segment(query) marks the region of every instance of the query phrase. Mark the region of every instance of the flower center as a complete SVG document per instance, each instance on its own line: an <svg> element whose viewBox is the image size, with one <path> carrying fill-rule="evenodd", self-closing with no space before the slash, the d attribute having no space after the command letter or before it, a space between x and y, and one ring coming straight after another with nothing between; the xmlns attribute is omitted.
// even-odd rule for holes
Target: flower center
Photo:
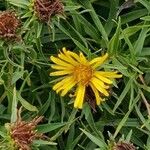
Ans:
<svg viewBox="0 0 150 150"><path fill-rule="evenodd" d="M73 74L76 81L82 83L83 85L87 85L92 77L93 73L93 68L92 70L91 66L88 66L80 64L81 65L76 66L74 69L74 73Z"/></svg>

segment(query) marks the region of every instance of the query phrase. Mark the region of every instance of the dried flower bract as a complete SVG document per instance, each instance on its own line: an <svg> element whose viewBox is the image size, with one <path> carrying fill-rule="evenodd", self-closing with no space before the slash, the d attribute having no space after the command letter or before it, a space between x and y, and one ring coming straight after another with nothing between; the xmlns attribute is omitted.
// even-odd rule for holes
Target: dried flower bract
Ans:
<svg viewBox="0 0 150 150"><path fill-rule="evenodd" d="M119 142L116 144L115 145L113 148L113 150L136 150L136 148L133 144L125 142Z"/></svg>
<svg viewBox="0 0 150 150"><path fill-rule="evenodd" d="M34 3L34 9L36 13L36 14L41 21L48 22L52 16L54 16L58 14L62 14L64 9L62 2L59 0L35 0Z"/></svg>
<svg viewBox="0 0 150 150"><path fill-rule="evenodd" d="M18 27L19 27L20 23L19 19L18 19L16 14L14 12L10 11L2 11L4 12L0 12L0 38L8 39L9 40L13 40L17 38L17 33L16 35L17 31Z"/></svg>
<svg viewBox="0 0 150 150"><path fill-rule="evenodd" d="M43 138L43 135L42 134L38 134L35 129L37 125L43 118L44 117L37 117L32 120L33 121L28 122L22 121L20 117L15 123L10 124L10 134L12 138L15 142L16 146L20 149L18 150L31 150L30 146L33 141L33 140L41 138Z"/></svg>

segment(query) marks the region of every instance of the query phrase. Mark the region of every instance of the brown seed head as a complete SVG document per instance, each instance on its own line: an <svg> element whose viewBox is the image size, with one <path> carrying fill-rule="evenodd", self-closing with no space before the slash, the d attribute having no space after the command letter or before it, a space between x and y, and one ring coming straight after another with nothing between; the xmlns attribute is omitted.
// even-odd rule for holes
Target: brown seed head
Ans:
<svg viewBox="0 0 150 150"><path fill-rule="evenodd" d="M115 145L113 148L113 150L136 150L136 148L133 144L125 142L119 142L116 144Z"/></svg>
<svg viewBox="0 0 150 150"><path fill-rule="evenodd" d="M15 13L11 11L2 11L4 12L0 12L0 38L10 39L14 39L15 38L16 40L17 36L16 33L18 28L20 24L20 22Z"/></svg>
<svg viewBox="0 0 150 150"><path fill-rule="evenodd" d="M86 101L89 105L93 111L94 112L96 112L96 99L93 91L90 86L87 86L86 88L85 97Z"/></svg>
<svg viewBox="0 0 150 150"><path fill-rule="evenodd" d="M10 133L12 138L15 142L15 143L19 149L24 150L31 150L30 146L33 141L33 140L41 138L43 138L43 135L42 134L38 134L35 129L37 125L43 118L44 117L37 117L32 120L33 121L27 122L23 121L19 118L16 122L11 124L10 127L10 131L11 129Z"/></svg>
<svg viewBox="0 0 150 150"><path fill-rule="evenodd" d="M64 8L62 2L59 0L35 0L34 3L34 9L36 13L36 14L41 21L48 22L52 16L54 16L58 14L63 14Z"/></svg>

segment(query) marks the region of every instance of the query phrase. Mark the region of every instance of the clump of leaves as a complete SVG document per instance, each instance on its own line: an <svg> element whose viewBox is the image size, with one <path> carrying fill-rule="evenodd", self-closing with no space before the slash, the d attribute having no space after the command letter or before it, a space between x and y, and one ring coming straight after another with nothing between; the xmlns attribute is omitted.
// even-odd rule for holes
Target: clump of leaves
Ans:
<svg viewBox="0 0 150 150"><path fill-rule="evenodd" d="M117 0L106 1L90 0L77 1L65 0L63 1L66 18L56 21L54 16L47 25L40 21L33 5L33 0L7 0L8 9L13 7L18 13L22 21L23 29L22 42L14 44L12 48L9 42L7 43L9 47L0 46L0 84L1 82L0 91L0 119L2 127L10 119L11 109L14 110L15 104L17 102L30 111L25 113L25 117L35 113L42 114L47 122L42 126L39 129L58 142L58 146L53 146L54 150L65 149L108 150L107 140L109 139L107 131L110 131L116 141L124 134L128 133L130 129L135 130L130 141L121 140L127 144L118 144L124 148L128 148L127 143L132 143L142 149L150 150L150 130L149 119L150 111L149 107L150 87L150 81L149 77L150 73L150 53L149 38L150 29L149 22L150 2L146 0L137 0L133 1L129 0L128 2ZM114 80L111 96L108 101L106 101L96 108L97 113L92 113L88 105L85 105L82 111L72 109L68 104L69 97L60 98L56 93L52 91L50 82L57 82L48 76L48 72L50 72L48 58L51 54L55 55L64 45L72 51L78 52L79 49L90 59L105 53L107 51L110 56L110 64L104 64L105 71L110 71L113 67L123 74L123 79L121 79L117 85ZM92 94L89 89L87 95L87 101L89 104L94 97L88 94ZM12 148L14 141L5 143L5 148L10 145L8 149ZM44 12L43 16L45 16L45 6L39 8L40 12ZM51 146L44 145L41 149L51 149ZM17 86L16 97L12 89ZM53 27L53 33L49 30L49 26ZM95 110L93 103L89 105ZM142 75L142 81L139 79ZM40 0L39 2L47 2ZM36 144L40 144L39 140ZM37 108L33 107L34 104Z"/></svg>

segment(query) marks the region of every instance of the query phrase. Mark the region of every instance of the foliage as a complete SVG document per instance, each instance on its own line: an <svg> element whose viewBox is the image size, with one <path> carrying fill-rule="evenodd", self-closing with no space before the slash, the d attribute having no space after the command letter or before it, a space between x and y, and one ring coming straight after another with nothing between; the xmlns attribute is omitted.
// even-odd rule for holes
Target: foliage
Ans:
<svg viewBox="0 0 150 150"><path fill-rule="evenodd" d="M7 0L5 1L0 1L0 10L14 10L21 21L21 26L18 32L21 37L21 41L16 41L0 40L0 130L0 134L3 139L5 133L4 124L10 122L15 122L17 115L17 108L23 106L22 118L25 120L30 120L36 116L45 116L42 124L37 126L38 132L47 134L51 141L35 141L33 144L34 149L45 150L45 149L60 150L111 150L113 143L121 140L130 141L137 147L142 150L150 150L150 109L149 105L150 89L150 64L150 23L150 4L149 0L134 0L134 4L118 13L119 9L124 2L123 0L100 0L64 0L64 14L53 16L49 22L45 23L41 22L37 17L33 7L33 1L29 0ZM118 70L124 77L113 83L114 87L110 90L111 96L104 102L96 108L97 112L95 114L86 103L82 110L78 110L73 107L69 96L61 97L52 90L52 87L58 79L48 76L51 71L49 57L52 55L57 55L59 51L62 47L66 47L75 52L81 51L89 58L94 58L100 54L109 53L109 63L104 64L105 70L113 69Z"/></svg>

